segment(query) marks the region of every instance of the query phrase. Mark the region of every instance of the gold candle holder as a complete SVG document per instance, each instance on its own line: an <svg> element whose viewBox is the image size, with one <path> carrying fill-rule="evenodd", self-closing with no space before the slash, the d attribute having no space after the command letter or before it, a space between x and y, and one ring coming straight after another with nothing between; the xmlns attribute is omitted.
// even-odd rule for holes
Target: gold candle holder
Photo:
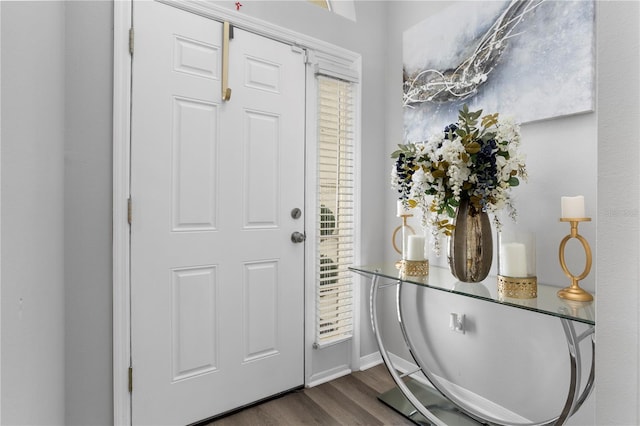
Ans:
<svg viewBox="0 0 640 426"><path fill-rule="evenodd" d="M416 234L412 227L407 224L408 218L414 216L411 214L403 214L399 216L402 218L402 224L395 229L392 235L392 244L396 252L397 252L401 255L401 259L395 263L397 269L402 269L402 262L404 258L406 249L406 241L407 237L406 233L408 229L412 234ZM402 233L402 242L400 249L396 243L397 234L401 231Z"/></svg>
<svg viewBox="0 0 640 426"><path fill-rule="evenodd" d="M420 260L416 261L406 260L401 260L400 263L401 265L400 270L404 276L419 277L423 277L429 274L429 260Z"/></svg>
<svg viewBox="0 0 640 426"><path fill-rule="evenodd" d="M559 251L559 258L560 264L566 276L572 280L570 286L558 291L557 295L561 298L574 301L585 302L592 301L593 297L590 293L586 291L579 286L579 282L588 276L592 265L592 254L591 249L586 239L578 233L578 224L581 222L590 222L592 218L561 218L560 222L570 222L570 234L564 237L560 244ZM565 261L565 247L568 241L573 238L578 239L582 245L584 249L586 257L586 263L583 272L579 275L575 275L570 272Z"/></svg>
<svg viewBox="0 0 640 426"><path fill-rule="evenodd" d="M537 298L537 276L527 277L511 277L500 275L498 275L498 294L500 298L509 297L507 298L524 299L528 299Z"/></svg>

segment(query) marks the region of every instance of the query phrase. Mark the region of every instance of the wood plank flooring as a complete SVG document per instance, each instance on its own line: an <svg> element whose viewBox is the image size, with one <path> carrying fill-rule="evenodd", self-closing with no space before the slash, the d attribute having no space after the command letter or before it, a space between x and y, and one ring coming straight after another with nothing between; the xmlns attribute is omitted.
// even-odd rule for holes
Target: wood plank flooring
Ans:
<svg viewBox="0 0 640 426"><path fill-rule="evenodd" d="M356 372L321 385L292 392L272 400L250 407L207 424L213 426L259 425L272 426L329 425L414 425L409 420L400 415L377 399L379 394L392 388L394 384L385 367L381 364L368 370Z"/></svg>

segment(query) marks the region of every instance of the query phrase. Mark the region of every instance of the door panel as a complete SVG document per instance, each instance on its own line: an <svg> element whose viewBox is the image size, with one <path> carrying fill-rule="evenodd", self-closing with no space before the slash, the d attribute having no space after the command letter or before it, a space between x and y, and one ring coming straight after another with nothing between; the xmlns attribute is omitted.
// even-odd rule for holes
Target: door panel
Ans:
<svg viewBox="0 0 640 426"><path fill-rule="evenodd" d="M290 234L304 231L304 219L293 219L288 212L304 206L304 66L302 55L285 45L236 28L230 44L229 86L233 89L230 101L221 101L222 24L160 3L144 1L134 3L135 53L133 57L131 183L134 219L131 228L132 361L134 376L132 411L133 424L189 424L303 384L303 268L304 245L291 243Z"/></svg>
<svg viewBox="0 0 640 426"><path fill-rule="evenodd" d="M245 111L244 123L245 127L244 132L247 136L243 148L245 153L244 157L245 161L244 168L245 172L243 193L246 216L244 228L277 228L279 213L277 209L279 197L278 191L279 187L278 136L279 120L277 116L253 111Z"/></svg>
<svg viewBox="0 0 640 426"><path fill-rule="evenodd" d="M218 342L217 323L215 315L216 309L216 267L211 266L195 268L185 268L172 271L172 299L171 312L172 338L173 382L215 371L218 367L218 358L216 350L219 346Z"/></svg>
<svg viewBox="0 0 640 426"><path fill-rule="evenodd" d="M216 173L217 168L217 146L219 142L216 132L218 128L218 106L212 103L175 97L174 101L172 121L174 128L174 133L172 139L172 201L173 231L215 231L217 215L216 216L217 195L219 191Z"/></svg>

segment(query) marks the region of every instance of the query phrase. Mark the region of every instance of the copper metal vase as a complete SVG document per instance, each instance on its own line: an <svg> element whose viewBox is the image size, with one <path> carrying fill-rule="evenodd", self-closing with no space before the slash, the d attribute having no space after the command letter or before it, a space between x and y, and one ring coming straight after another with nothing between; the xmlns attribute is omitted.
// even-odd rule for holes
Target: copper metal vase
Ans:
<svg viewBox="0 0 640 426"><path fill-rule="evenodd" d="M448 259L451 272L457 279L463 282L479 282L485 279L489 273L492 262L493 252L493 243L491 225L487 212L478 211L471 205L467 199L461 199L454 223L455 227L449 239Z"/></svg>

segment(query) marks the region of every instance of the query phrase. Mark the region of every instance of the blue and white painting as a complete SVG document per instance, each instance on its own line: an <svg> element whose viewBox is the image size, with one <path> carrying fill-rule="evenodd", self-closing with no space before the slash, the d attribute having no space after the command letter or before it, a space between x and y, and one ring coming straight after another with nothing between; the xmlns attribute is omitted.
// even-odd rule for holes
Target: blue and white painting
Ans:
<svg viewBox="0 0 640 426"><path fill-rule="evenodd" d="M457 112L465 102L473 110L482 109L487 113L499 112L503 116L512 116L521 123L592 111L594 107L595 45L594 39L595 23L593 0L584 1L528 0L524 1L501 1L461 2L453 5L404 32L403 39L404 95L403 93L405 142L417 142L442 129L448 124L457 120Z"/></svg>

